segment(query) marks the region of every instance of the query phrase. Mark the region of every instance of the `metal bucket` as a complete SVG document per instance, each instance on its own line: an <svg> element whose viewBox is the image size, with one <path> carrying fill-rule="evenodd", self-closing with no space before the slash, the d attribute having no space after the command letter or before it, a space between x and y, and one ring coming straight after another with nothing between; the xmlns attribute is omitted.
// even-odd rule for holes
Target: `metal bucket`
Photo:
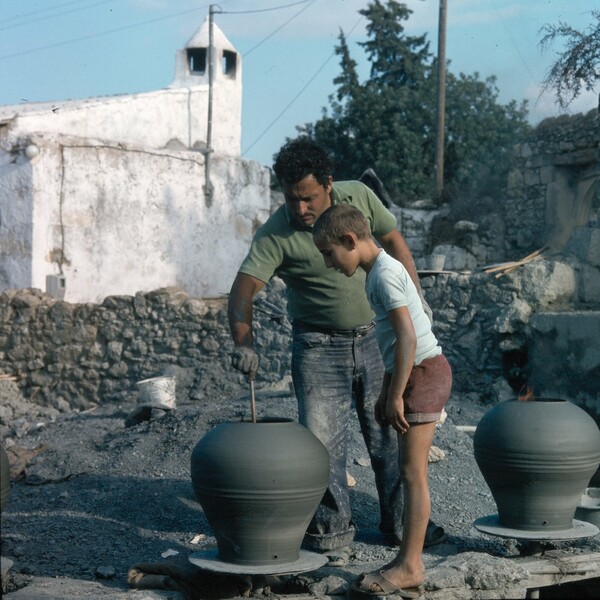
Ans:
<svg viewBox="0 0 600 600"><path fill-rule="evenodd" d="M176 398L176 378L171 376L160 376L147 379L137 382L140 398L140 404L165 410L171 410L175 408Z"/></svg>

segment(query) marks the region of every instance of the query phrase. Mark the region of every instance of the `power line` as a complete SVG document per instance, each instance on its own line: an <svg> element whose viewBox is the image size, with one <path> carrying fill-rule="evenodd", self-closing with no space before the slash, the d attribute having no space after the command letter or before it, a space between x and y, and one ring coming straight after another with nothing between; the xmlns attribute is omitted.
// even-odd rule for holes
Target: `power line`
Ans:
<svg viewBox="0 0 600 600"><path fill-rule="evenodd" d="M312 5L317 0L305 0L295 4L302 4L308 1L308 3L301 10L296 13L262 40L252 47L246 52L243 55L245 59L248 55L252 52L273 36ZM292 4L287 6L293 6Z"/></svg>
<svg viewBox="0 0 600 600"><path fill-rule="evenodd" d="M37 52L43 50L54 48L95 38L151 24L194 12L205 10L208 5L204 5L196 8L145 21L136 23L118 28L101 32L52 44L41 46L18 52L4 55L0 55L0 60L20 56Z"/></svg>
<svg viewBox="0 0 600 600"><path fill-rule="evenodd" d="M311 3L315 0L302 0L290 4L282 5L266 9L259 9L243 11L221 11L222 13L227 14L251 14L265 12L270 12L276 10L278 10L295 6L309 2Z"/></svg>
<svg viewBox="0 0 600 600"><path fill-rule="evenodd" d="M85 6L80 6L67 11L62 12L37 18L7 26L0 28L0 31L8 30L34 23L41 21L45 21L84 10L113 2L116 0L104 0ZM29 13L29 15L36 14L34 13Z"/></svg>
<svg viewBox="0 0 600 600"><path fill-rule="evenodd" d="M287 111L296 101L316 78L329 62L336 54L336 51L334 50L308 81L276 117L271 122L255 140L246 148L242 151L241 155L243 156L259 142L264 136ZM356 28L363 19L362 15L351 29L347 35L349 36Z"/></svg>
<svg viewBox="0 0 600 600"><path fill-rule="evenodd" d="M525 68L530 77L530 81L537 84L538 81L532 72L528 62L527 62L515 40L510 29L495 3L494 0L489 0L490 4L492 5L508 36L508 37ZM537 105L541 101L548 106L550 105L547 99L543 95L543 90L541 90L535 103Z"/></svg>
<svg viewBox="0 0 600 600"><path fill-rule="evenodd" d="M61 4L51 7L42 8L40 9L12 17L6 19L0 20L0 23L4 23L35 15L39 15L41 13L52 11L67 6L75 4L79 4L81 0L72 0L72 1Z"/></svg>

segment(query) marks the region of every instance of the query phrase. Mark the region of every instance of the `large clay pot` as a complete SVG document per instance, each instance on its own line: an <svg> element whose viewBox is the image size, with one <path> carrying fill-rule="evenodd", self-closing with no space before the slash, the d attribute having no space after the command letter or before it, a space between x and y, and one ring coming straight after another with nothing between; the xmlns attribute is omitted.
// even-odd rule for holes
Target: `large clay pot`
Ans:
<svg viewBox="0 0 600 600"><path fill-rule="evenodd" d="M539 398L527 401L511 400L500 403L486 413L477 426L474 437L474 450L477 463L491 491L497 506L500 525L508 528L531 531L558 531L572 528L574 514L581 497L600 462L600 431L592 417L572 403L561 399Z"/></svg>
<svg viewBox="0 0 600 600"><path fill-rule="evenodd" d="M329 458L327 450L311 432L291 419L263 419L255 423L247 421L232 421L219 424L201 439L193 450L191 458L191 476L195 493L215 534L220 560L236 564L251 565L279 564L298 560L301 543L309 523L327 487L329 474Z"/></svg>

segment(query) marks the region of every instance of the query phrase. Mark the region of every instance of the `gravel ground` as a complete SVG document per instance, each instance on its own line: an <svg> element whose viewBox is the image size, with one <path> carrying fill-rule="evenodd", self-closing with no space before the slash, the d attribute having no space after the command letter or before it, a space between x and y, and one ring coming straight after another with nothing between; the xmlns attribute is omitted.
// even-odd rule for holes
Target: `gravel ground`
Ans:
<svg viewBox="0 0 600 600"><path fill-rule="evenodd" d="M186 562L188 554L216 545L212 533L192 490L189 467L191 451L199 439L218 422L249 413L248 393L241 388L238 395L178 405L176 410L132 426L124 424L136 407L135 402L100 407L84 413L37 415L30 405L30 414L2 427L3 444L13 450L11 468L16 469L15 450L23 457L24 449L39 450L12 486L2 517L2 557L14 563L2 580L5 593L16 600L51 598L117 598L176 598L172 595L137 595L127 588L127 571L135 562L161 562L170 554ZM495 504L473 458L471 436L458 430L455 425L475 425L486 407L454 397L447 407L448 419L437 431L434 444L443 451L444 458L430 465L432 518L447 530L448 542L424 554L426 567L436 563L440 556L473 551L502 556L515 551L515 542L482 535L472 526L475 519L496 512ZM356 419L351 424L348 470L357 483L351 488L354 516L358 532L354 548L355 556L347 569L321 568L293 580L305 592L325 577L350 581L359 573L381 565L395 555L395 549L381 545L377 537L378 509L373 478ZM285 390L257 390L258 416L296 416L295 400ZM25 403L5 392L3 402ZM40 590L50 581L49 587L58 595L44 595ZM57 586L72 582L68 591L56 592ZM27 596L27 590L39 590Z"/></svg>

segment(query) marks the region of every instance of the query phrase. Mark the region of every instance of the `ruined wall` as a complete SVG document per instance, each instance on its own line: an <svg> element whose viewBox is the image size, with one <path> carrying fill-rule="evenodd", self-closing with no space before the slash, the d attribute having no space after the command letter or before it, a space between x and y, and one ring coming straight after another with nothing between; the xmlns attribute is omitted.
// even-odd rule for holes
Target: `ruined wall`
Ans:
<svg viewBox="0 0 600 600"><path fill-rule="evenodd" d="M548 118L538 125L526 142L516 147L515 163L508 179L505 212L507 258L518 258L547 244L556 249L562 248L575 228L584 226L600 207L598 195L600 129L598 112L593 110L585 114Z"/></svg>
<svg viewBox="0 0 600 600"><path fill-rule="evenodd" d="M218 400L244 385L244 378L230 367L231 342L227 326L225 298L206 300L191 297L176 287L146 293L106 298L102 304L69 304L33 290L7 291L0 295L0 372L16 376L24 397L39 404L66 410L87 408L97 403L114 402L135 393L135 381L164 374L177 375L179 401ZM492 274L446 274L422 279L423 288L435 315L434 329L454 370L454 392L488 404L511 397L532 378L528 357L532 316L555 311L568 311L580 291L577 270L569 261L539 259L498 280ZM275 279L255 301L256 330L255 341L262 360L256 389L281 382L290 375L290 326L285 315L285 287ZM582 371L560 371L569 398L568 383L576 385ZM590 360L586 376L591 380L600 381L600 366ZM589 356L600 357L600 335L586 351ZM589 405L600 412L598 393L589 390ZM560 352L579 353L580 347L569 348L569 338Z"/></svg>
<svg viewBox="0 0 600 600"><path fill-rule="evenodd" d="M515 147L513 168L509 174L506 190L498 190L499 200L488 197L454 197L450 203L437 207L402 209L402 230L416 258L429 253L446 255L446 268L453 270L473 270L484 265L519 259L546 245L553 251L562 250L575 229L584 226L596 217L600 209L599 168L600 121L596 110L584 114L546 119L535 128L525 142Z"/></svg>
<svg viewBox="0 0 600 600"><path fill-rule="evenodd" d="M227 326L225 298L206 300L191 297L179 288L164 288L147 293L108 297L100 304L73 304L55 299L35 289L9 290L0 294L0 373L15 376L26 400L61 410L86 409L103 402L116 402L135 393L135 383L146 378L165 374L177 376L178 398L192 400L225 396L243 380L230 366L229 357L232 347ZM263 381L278 381L286 372L289 340L283 325L262 333L271 319L270 310L257 313L258 346L261 351Z"/></svg>

